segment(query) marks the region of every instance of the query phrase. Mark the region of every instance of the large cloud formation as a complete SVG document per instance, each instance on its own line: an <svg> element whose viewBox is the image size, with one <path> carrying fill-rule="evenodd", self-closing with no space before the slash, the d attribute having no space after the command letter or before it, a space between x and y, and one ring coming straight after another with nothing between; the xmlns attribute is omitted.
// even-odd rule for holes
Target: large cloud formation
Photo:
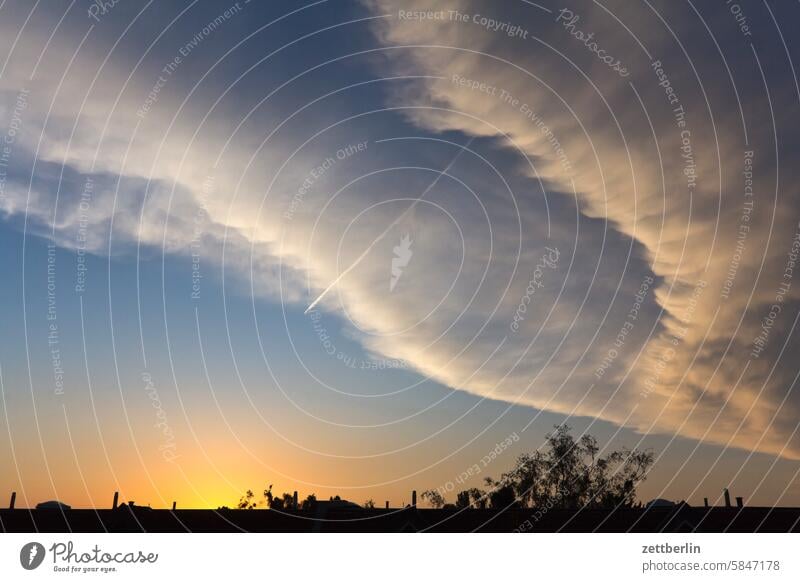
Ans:
<svg viewBox="0 0 800 582"><path fill-rule="evenodd" d="M437 14L425 14L425 2L409 3L409 12L380 26L379 35L385 43L415 46L390 63L402 70L425 70L448 78L420 83L398 99L449 108L460 113L420 110L413 114L414 123L433 130L456 129L483 136L494 131L479 120L488 120L538 160L539 173L565 192L575 187L583 214L603 219L644 248L643 256L658 281L655 297L664 312L644 343L621 334L605 363L617 359L592 390L600 397L583 401L588 382L578 374L549 376L547 392L566 380L574 388L559 391L555 408L564 411L579 401L583 412L623 422L642 430L672 431L704 440L797 457L797 397L792 395L796 369L789 355L797 346L792 331L797 310L797 284L791 285L797 250L798 219L796 203L793 138L786 131L796 119L797 96L787 54L761 37L753 45L735 15L723 8L705 17L690 7L576 5L548 10L526 5L503 11L482 2L450 2ZM594 343L609 347L621 319L613 317ZM577 369L593 368L602 349L581 355ZM391 12L392 2L374 2L377 12ZM546 396L529 399L536 406L547 405ZM719 25L706 31L707 19Z"/></svg>
<svg viewBox="0 0 800 582"><path fill-rule="evenodd" d="M7 177L0 209L67 247L76 247L81 193L88 179L93 184L89 249L97 253L120 252L135 243L189 256L201 215L204 245L225 246L226 262L259 296L301 310L328 288L318 308L337 313L369 351L406 360L422 375L478 395L562 413L597 417L644 432L656 431L800 459L797 397L794 392L798 287L794 277L798 224L794 139L788 133L796 122L797 90L780 34L748 35L729 8L660 7L581 3L547 8L535 4L453 1L436 4L374 0L363 5L374 18L336 25L342 32L371 30L369 45L329 56L317 52L297 53L291 38L306 35L324 45L331 32L305 28L301 13L271 26L299 31L259 51L235 33L244 14L230 14L190 51L180 34L127 36L124 17L110 36L91 36L89 51L72 17L51 37L56 20L32 21L13 45L22 21L0 23L7 62L0 80L3 126L20 117L14 150L16 174ZM767 9L750 16L752 30L776 30ZM215 22L222 11L207 7L199 21ZM172 72L162 68L187 52ZM331 71L347 70L347 83ZM211 50L218 42L236 51Z"/></svg>

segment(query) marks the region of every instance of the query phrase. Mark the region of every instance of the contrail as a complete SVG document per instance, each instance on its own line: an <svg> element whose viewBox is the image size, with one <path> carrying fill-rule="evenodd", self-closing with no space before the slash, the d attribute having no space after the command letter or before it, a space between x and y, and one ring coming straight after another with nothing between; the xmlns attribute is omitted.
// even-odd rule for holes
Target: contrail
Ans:
<svg viewBox="0 0 800 582"><path fill-rule="evenodd" d="M386 236L391 229L403 220L438 182L442 175L446 174L460 156L471 144L475 140L475 135L467 141L465 145L461 146L456 154L444 169L439 172L431 183L413 203L402 213L377 237L373 241L351 265L336 277L308 307L304 312L305 315L314 308L325 296L331 289L335 286L366 257L373 248L377 244Z"/></svg>

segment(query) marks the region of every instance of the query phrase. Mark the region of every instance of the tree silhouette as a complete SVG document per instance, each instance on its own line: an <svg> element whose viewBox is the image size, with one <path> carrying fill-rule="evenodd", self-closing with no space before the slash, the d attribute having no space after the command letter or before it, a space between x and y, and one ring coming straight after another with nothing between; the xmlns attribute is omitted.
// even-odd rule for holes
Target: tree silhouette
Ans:
<svg viewBox="0 0 800 582"><path fill-rule="evenodd" d="M570 432L570 427L561 424L553 433L547 435L545 450L519 456L512 470L503 474L497 482L487 477L486 482L494 489L488 493L492 507L505 507L516 504L526 507L551 507L569 509L584 507L631 507L635 500L635 490L638 483L642 481L653 462L653 452L624 449L612 452L603 457L598 457L599 449L596 439L588 434L576 441Z"/></svg>
<svg viewBox="0 0 800 582"><path fill-rule="evenodd" d="M486 494L483 490L476 488L472 488L467 491L469 492L473 507L481 509L485 509L487 501Z"/></svg>
<svg viewBox="0 0 800 582"><path fill-rule="evenodd" d="M445 500L443 496L438 492L434 490L426 490L421 493L421 498L426 501L435 509L441 509L445 504Z"/></svg>
<svg viewBox="0 0 800 582"><path fill-rule="evenodd" d="M265 498L267 506L271 509L280 510L293 508L294 504L294 498L292 494L288 493L283 493L280 497L273 494L272 489L273 485L271 484L264 490L263 494Z"/></svg>
<svg viewBox="0 0 800 582"><path fill-rule="evenodd" d="M311 511L315 509L317 504L317 499L314 493L308 495L306 499L302 501L301 507L303 511Z"/></svg>
<svg viewBox="0 0 800 582"><path fill-rule="evenodd" d="M468 491L464 490L457 493L456 502L455 504L457 508L466 508L471 506L471 501L470 496Z"/></svg>
<svg viewBox="0 0 800 582"><path fill-rule="evenodd" d="M244 496L241 497L237 505L237 509L253 509L258 505L254 500L254 494L251 490L247 490Z"/></svg>
<svg viewBox="0 0 800 582"><path fill-rule="evenodd" d="M600 448L595 437L585 435L576 440L567 425L559 425L547 436L543 450L520 455L512 468L497 480L486 476L487 491L475 488L457 492L455 505L448 504L442 494L432 489L421 492L421 498L434 509L453 508L505 509L511 507L562 509L633 507L636 500L636 486L645 479L654 459L653 452L625 448L600 456ZM296 509L293 495L284 492L281 496L273 494L271 483L263 492L266 505L271 509ZM253 509L259 505L252 491L248 490L235 507L239 509ZM305 511L313 511L318 502L315 494L309 494L300 507ZM363 506L369 509L375 508L374 500L368 499ZM340 495L330 497L330 502L341 501Z"/></svg>
<svg viewBox="0 0 800 582"><path fill-rule="evenodd" d="M467 507L484 509L486 505L486 493L482 490L475 488L471 488L471 489L460 491L457 495L455 506L457 508L469 508Z"/></svg>
<svg viewBox="0 0 800 582"><path fill-rule="evenodd" d="M503 481L497 482L488 477L484 480L491 488L488 494L489 503L492 508L505 508L520 505L512 485Z"/></svg>
<svg viewBox="0 0 800 582"><path fill-rule="evenodd" d="M271 484L270 484L267 489L264 490L263 495L265 497L267 504L268 507L272 508L272 506L274 499L273 492L272 494L272 489L273 485Z"/></svg>

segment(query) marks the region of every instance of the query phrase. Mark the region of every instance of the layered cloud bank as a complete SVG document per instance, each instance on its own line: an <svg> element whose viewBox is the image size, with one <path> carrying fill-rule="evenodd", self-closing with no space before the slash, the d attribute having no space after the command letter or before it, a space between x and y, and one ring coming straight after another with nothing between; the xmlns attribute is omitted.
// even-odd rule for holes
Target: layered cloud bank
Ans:
<svg viewBox="0 0 800 582"><path fill-rule="evenodd" d="M777 47L753 44L725 11L715 17L716 31L707 30L703 15L679 8L577 6L573 8L521 6L502 11L482 2L454 2L431 14L421 1L378 28L383 43L412 46L390 62L400 70L424 70L447 78L420 83L399 99L453 111L417 109L410 116L417 125L434 130L457 129L473 135L506 135L536 161L537 171L555 188L568 193L574 186L582 214L608 221L608 226L641 245L647 270L630 263L623 274L598 271L598 279L641 279L643 293L651 275L659 281L648 289L663 312L654 326L646 319L655 305L607 321L588 352L580 352L576 372L546 374L544 394L525 398L533 404L566 411L575 403L580 411L630 425L642 431L669 431L709 441L797 456L797 399L792 393L796 368L789 355L796 347L793 333L798 287L792 284L798 247L798 220L794 168L785 162L797 154L785 128L796 117L797 97L787 56ZM765 73L761 60L781 59L785 72L782 78L775 63ZM577 371L594 368L606 348L594 382ZM634 283L612 305L632 303ZM585 330L570 330L568 345L586 339ZM376 12L391 12L392 3L373 3ZM634 337L640 327L648 327L647 338Z"/></svg>
<svg viewBox="0 0 800 582"><path fill-rule="evenodd" d="M752 31L722 5L713 15L688 7L612 6L587 3L545 7L530 3L450 2L443 3L369 1L360 17L306 30L302 13L243 33L246 15L205 8L199 42L194 27L166 37L126 12L107 37L95 31L84 44L77 17L35 20L12 45L17 22L0 23L7 63L0 79L3 127L14 127L13 162L0 201L5 217L73 249L83 245L97 254L130 252L137 246L190 256L195 243L224 250L225 268L261 299L301 311L321 297L314 309L333 312L374 355L405 360L421 375L475 395L572 415L592 416L633 428L798 458L796 360L798 213L795 137L798 95L787 50L767 9L752 14ZM327 54L323 50L356 31L366 42ZM299 55L293 42L304 34L315 49ZM91 211L81 210L88 183L91 190ZM141 28L138 35L124 30L131 20Z"/></svg>

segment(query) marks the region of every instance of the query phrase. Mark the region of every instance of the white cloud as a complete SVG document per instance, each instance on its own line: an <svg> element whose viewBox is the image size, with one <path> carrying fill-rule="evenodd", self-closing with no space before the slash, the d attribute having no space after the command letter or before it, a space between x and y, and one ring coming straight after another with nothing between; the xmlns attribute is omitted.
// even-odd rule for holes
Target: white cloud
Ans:
<svg viewBox="0 0 800 582"><path fill-rule="evenodd" d="M598 8L585 7L581 22L611 54L624 56L631 77L621 79L546 14L526 6L503 13L489 3L451 2L446 7L510 22L531 22L530 39L505 37L473 22L387 20L375 30L383 44L418 46L387 51L388 69L379 73L442 76L446 79L388 84L389 106L406 107L406 118L430 137L479 136L474 153L463 153L412 212L402 214L458 152L457 146L432 141L369 143L365 151L338 159L336 150L377 135L374 123L410 135L412 130L391 120L392 113L354 119L330 128L290 158L306 139L358 109L343 96L298 115L259 149L260 140L291 112L286 103L266 103L232 135L241 117L225 104L210 111L208 97L199 95L174 116L187 87L174 80L142 121L136 114L153 81L144 69L127 78L131 63L117 57L94 81L102 52L82 51L60 87L58 83L76 39L58 37L43 61L51 69L36 77L17 155L38 151L37 178L29 199L24 179L15 181L2 208L13 215L25 208L40 226L52 220L53 192L62 177L40 173L64 163L76 177L94 176L98 184L91 211L91 231L106 232L113 216L115 243L140 243L187 254L202 205L207 245L228 244L226 258L242 277L255 276L257 292L273 299L280 294L302 308L307 304L306 283L320 293L377 239L381 240L323 301L322 306L350 320L368 350L411 362L417 370L455 389L568 414L595 416L645 431L653 430L798 457L796 397L783 404L792 372L783 362L763 393L759 388L787 332L796 284L766 352L735 385L780 280L797 221L790 200L782 198L772 219L771 134L767 126L751 127L749 148L756 150L758 203L730 299L720 299L741 222L743 147L738 110L702 77L712 103L709 115L702 90L668 36L646 9L627 15L655 58L660 58L688 114L685 137L643 50ZM45 37L31 32L16 49L0 85L6 100L22 85ZM410 232L415 251L393 293L387 292L393 245ZM56 235L67 247L77 225L76 188L60 204ZM633 326L625 326L642 282L654 277ZM455 74L497 88L496 92L472 90L452 81ZM712 54L692 54L699 69L721 72ZM548 247L559 249L558 265L536 269ZM687 177L686 138L697 170L696 186ZM379 14L396 11L392 2L370 2ZM432 171L386 168L426 164ZM103 252L103 237L94 235L94 251ZM278 287L279 264L290 277ZM407 9L426 8L424 2L405 2ZM477 154L499 167L500 177ZM746 97L761 105L763 94ZM598 376L604 358L612 363Z"/></svg>

